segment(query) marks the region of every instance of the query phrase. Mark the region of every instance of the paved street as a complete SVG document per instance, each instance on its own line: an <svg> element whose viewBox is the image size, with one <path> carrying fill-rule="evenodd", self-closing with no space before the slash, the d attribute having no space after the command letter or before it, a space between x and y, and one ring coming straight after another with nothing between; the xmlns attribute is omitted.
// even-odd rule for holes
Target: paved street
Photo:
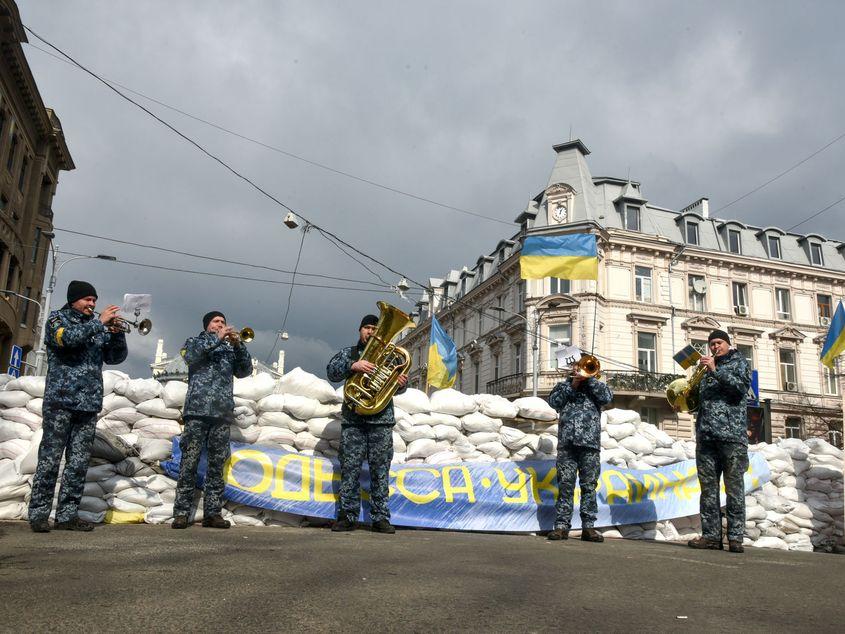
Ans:
<svg viewBox="0 0 845 634"><path fill-rule="evenodd" d="M403 530L391 537L362 531L336 535L325 529L238 528L223 532L193 527L185 532L145 525L99 527L93 534L56 532L34 535L23 522L0 523L1 631L86 630L222 630L468 631L638 630L839 631L845 616L842 594L845 571L843 556L752 549L744 555L693 551L680 545L614 540L595 545L577 541L550 543L541 537Z"/></svg>

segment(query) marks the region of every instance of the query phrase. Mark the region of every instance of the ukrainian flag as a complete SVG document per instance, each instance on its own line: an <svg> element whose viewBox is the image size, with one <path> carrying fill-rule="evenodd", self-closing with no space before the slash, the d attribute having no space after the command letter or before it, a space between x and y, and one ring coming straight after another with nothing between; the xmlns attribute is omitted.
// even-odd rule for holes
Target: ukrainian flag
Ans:
<svg viewBox="0 0 845 634"><path fill-rule="evenodd" d="M457 371L457 353L455 344L433 315L432 317L430 343L428 357L428 363L427 384L440 389L452 387L456 381Z"/></svg>
<svg viewBox="0 0 845 634"><path fill-rule="evenodd" d="M821 360L824 365L834 370L834 362L836 357L845 351L845 310L841 299L835 312L821 352Z"/></svg>
<svg viewBox="0 0 845 634"><path fill-rule="evenodd" d="M541 279L547 277L572 280L579 279L597 279L598 271L598 260L596 238L593 234L571 234L556 236L529 236L525 238L520 257L521 279Z"/></svg>

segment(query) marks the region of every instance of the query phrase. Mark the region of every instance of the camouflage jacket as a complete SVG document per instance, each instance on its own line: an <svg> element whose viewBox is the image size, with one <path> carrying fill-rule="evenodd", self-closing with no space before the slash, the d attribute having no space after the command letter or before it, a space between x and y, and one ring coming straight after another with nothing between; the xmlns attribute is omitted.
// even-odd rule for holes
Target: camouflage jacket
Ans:
<svg viewBox="0 0 845 634"><path fill-rule="evenodd" d="M365 347L360 341L355 345L341 350L331 358L327 366L327 378L333 382L345 381L355 374L350 370L353 363L358 360ZM343 425L387 425L391 426L395 424L393 401L389 401L383 410L373 415L361 415L356 413L353 408L344 400L342 408ZM408 388L400 387L396 393L402 393Z"/></svg>
<svg viewBox="0 0 845 634"><path fill-rule="evenodd" d="M234 407L233 392L233 377L244 378L252 374L252 359L244 343L236 348L224 340L219 339L215 333L201 332L200 334L187 340L181 352L189 371L188 389L183 410L183 418L194 417L231 418Z"/></svg>
<svg viewBox="0 0 845 634"><path fill-rule="evenodd" d="M124 333L110 333L97 318L66 306L49 314L45 331L45 340L48 362L44 400L44 406L88 412L98 412L102 409L103 391L102 364L119 364L126 359L128 352Z"/></svg>
<svg viewBox="0 0 845 634"><path fill-rule="evenodd" d="M577 389L573 388L571 377L554 387L549 398L550 405L559 412L558 441L564 443L600 450L601 422L601 408L612 401L613 395L609 387L604 383L594 378L585 379Z"/></svg>
<svg viewBox="0 0 845 634"><path fill-rule="evenodd" d="M736 350L730 350L725 356L715 358L716 368L715 372L706 372L699 385L700 404L696 422L696 440L713 440L747 444L747 394L751 381L751 370L743 355Z"/></svg>

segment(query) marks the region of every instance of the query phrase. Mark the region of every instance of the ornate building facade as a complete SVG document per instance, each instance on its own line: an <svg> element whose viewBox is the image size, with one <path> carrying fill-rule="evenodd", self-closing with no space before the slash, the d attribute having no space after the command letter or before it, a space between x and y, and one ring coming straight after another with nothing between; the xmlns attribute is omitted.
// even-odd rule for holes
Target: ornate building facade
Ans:
<svg viewBox="0 0 845 634"><path fill-rule="evenodd" d="M468 393L490 392L513 398L535 393L544 398L562 375L556 366L556 349L571 344L599 356L604 374L616 394L615 406L638 410L642 417L681 439L693 436L693 416L673 413L665 398L665 386L683 372L671 357L688 343L704 349L709 332L718 327L726 331L757 372L761 410L750 409L752 419L761 414L773 438L823 436L842 447L842 360L834 373L820 365L819 356L833 311L845 294L845 243L813 234L792 234L775 227L755 227L711 216L706 197L676 211L646 201L638 183L616 178L591 176L587 162L588 148L579 140L553 146L557 157L548 185L515 220L518 230L470 266L429 280L435 292L417 305L418 328L405 333L400 343L413 353L411 384L424 387L431 312L435 314L459 348L459 376L456 388ZM599 247L598 281L520 280L519 251L523 236L577 233L595 233Z"/></svg>
<svg viewBox="0 0 845 634"><path fill-rule="evenodd" d="M16 4L11 0L0 0L0 290L5 291L0 294L0 363L5 373L12 345L22 346L24 355L32 349L38 334L39 308L53 224L52 200L55 194L60 170L74 170L74 164L67 147L59 120L53 111L45 107L20 44L27 41Z"/></svg>

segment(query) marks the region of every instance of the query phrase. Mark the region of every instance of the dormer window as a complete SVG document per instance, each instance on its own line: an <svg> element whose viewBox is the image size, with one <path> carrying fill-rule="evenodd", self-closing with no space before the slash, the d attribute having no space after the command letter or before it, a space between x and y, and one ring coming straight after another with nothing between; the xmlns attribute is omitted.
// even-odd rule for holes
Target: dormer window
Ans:
<svg viewBox="0 0 845 634"><path fill-rule="evenodd" d="M742 252L741 234L739 230L729 229L728 232L728 248L731 253L741 254Z"/></svg>
<svg viewBox="0 0 845 634"><path fill-rule="evenodd" d="M693 221L687 220L685 223L685 240L687 244L694 245L699 245L699 232L698 223Z"/></svg>
<svg viewBox="0 0 845 634"><path fill-rule="evenodd" d="M768 235L767 238L767 248L769 257L775 259L781 259L781 249L780 238L777 236Z"/></svg>
<svg viewBox="0 0 845 634"><path fill-rule="evenodd" d="M816 265L823 266L824 264L822 249L822 245L818 243L810 243L810 254L811 264Z"/></svg>
<svg viewBox="0 0 845 634"><path fill-rule="evenodd" d="M625 211L624 215L625 229L632 231L640 231L640 207L633 205L625 205Z"/></svg>

